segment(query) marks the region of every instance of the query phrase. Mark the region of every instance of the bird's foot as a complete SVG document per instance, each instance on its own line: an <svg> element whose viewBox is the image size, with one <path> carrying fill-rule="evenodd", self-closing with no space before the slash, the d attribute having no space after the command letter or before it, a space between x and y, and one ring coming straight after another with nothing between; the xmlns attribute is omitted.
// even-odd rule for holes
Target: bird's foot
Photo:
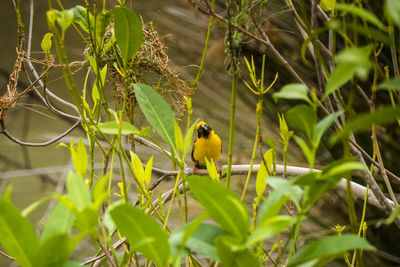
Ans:
<svg viewBox="0 0 400 267"><path fill-rule="evenodd" d="M198 169L199 170L196 166L195 164L193 167L192 173L194 174L198 174L199 173Z"/></svg>

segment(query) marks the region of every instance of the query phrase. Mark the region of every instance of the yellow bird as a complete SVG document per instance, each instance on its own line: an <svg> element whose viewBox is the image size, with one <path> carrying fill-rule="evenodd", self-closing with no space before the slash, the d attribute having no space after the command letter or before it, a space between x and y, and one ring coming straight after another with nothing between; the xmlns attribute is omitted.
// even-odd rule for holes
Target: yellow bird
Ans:
<svg viewBox="0 0 400 267"><path fill-rule="evenodd" d="M214 160L214 162L218 160L221 154L222 150L222 145L221 140L217 134L215 134L214 130L203 121L196 124L197 137L194 143L193 142L193 147L191 157L195 164L194 165L195 168L203 169L206 168L206 157L208 161Z"/></svg>

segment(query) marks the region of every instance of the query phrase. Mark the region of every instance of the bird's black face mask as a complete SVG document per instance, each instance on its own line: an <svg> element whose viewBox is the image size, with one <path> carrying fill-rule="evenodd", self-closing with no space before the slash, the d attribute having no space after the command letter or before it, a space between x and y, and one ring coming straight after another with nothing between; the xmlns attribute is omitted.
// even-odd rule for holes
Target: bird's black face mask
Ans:
<svg viewBox="0 0 400 267"><path fill-rule="evenodd" d="M208 138L209 135L211 130L213 130L210 127L204 124L203 124L199 126L198 131L198 138L205 137L203 138Z"/></svg>

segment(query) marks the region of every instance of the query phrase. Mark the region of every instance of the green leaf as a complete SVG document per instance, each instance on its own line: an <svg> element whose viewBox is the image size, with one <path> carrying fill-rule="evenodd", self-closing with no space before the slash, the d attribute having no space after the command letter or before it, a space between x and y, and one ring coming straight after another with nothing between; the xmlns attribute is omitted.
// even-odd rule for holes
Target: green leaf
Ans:
<svg viewBox="0 0 400 267"><path fill-rule="evenodd" d="M114 6L114 25L116 41L121 52L124 64L131 60L139 49L144 39L141 21L135 12L127 8L119 6Z"/></svg>
<svg viewBox="0 0 400 267"><path fill-rule="evenodd" d="M226 187L207 178L198 176L191 176L186 178L190 189L195 197L215 221L220 224L223 229L244 241L247 235L249 228L249 216L245 205L235 193Z"/></svg>
<svg viewBox="0 0 400 267"><path fill-rule="evenodd" d="M99 77L97 76L96 75L96 80L93 86L92 93L92 100L96 106L100 99L99 87L98 89L98 81L97 81ZM100 71L100 81L102 89L101 89L102 91L104 87L107 70L107 63ZM96 70L95 72L97 72Z"/></svg>
<svg viewBox="0 0 400 267"><path fill-rule="evenodd" d="M43 38L41 43L41 47L44 52L49 52L51 48L52 44L51 37L52 39L53 35L52 33L46 33Z"/></svg>
<svg viewBox="0 0 400 267"><path fill-rule="evenodd" d="M56 13L59 11L52 9L51 9L47 11L46 14L48 25L51 29L51 27L55 27L56 15Z"/></svg>
<svg viewBox="0 0 400 267"><path fill-rule="evenodd" d="M146 188L148 189L151 182L152 169L153 163L153 154L148 161L145 167L145 171L144 172L145 176L145 180Z"/></svg>
<svg viewBox="0 0 400 267"><path fill-rule="evenodd" d="M306 191L303 202L307 204L307 208L309 208L325 193L333 189L342 178L349 172L353 170L362 170L366 168L364 165L358 162L353 159L342 159L333 162L323 168L322 172L314 173L316 172L310 173L296 177L292 182L294 184L306 187Z"/></svg>
<svg viewBox="0 0 400 267"><path fill-rule="evenodd" d="M307 137L310 142L313 140L314 132L314 128L316 124L317 120L317 118L314 110L310 107L306 105L297 105L289 110L288 112L287 110L286 117L288 122L292 127L302 131L302 132L306 134Z"/></svg>
<svg viewBox="0 0 400 267"><path fill-rule="evenodd" d="M284 204L290 199L297 202L302 194L302 190L299 186L290 184L291 182L281 178L270 177L268 181L274 189L268 196L262 204L258 214L258 220L260 225L264 225L264 222L275 216L279 214Z"/></svg>
<svg viewBox="0 0 400 267"><path fill-rule="evenodd" d="M77 5L73 8L71 8L71 9L73 13L73 22L79 24L83 30L89 33L89 24L87 19L89 14L89 20L92 21L93 21L93 15L87 10L83 6Z"/></svg>
<svg viewBox="0 0 400 267"><path fill-rule="evenodd" d="M305 141L301 138L297 136L293 136L293 138L299 146L303 152L306 157L308 162L310 166L313 166L314 164L315 153L313 149L309 147Z"/></svg>
<svg viewBox="0 0 400 267"><path fill-rule="evenodd" d="M174 115L171 108L165 100L154 89L147 85L143 84L135 84L134 87L137 100L140 107L144 115L148 121L151 125L163 139L165 142L171 146L174 151L175 149L175 144L174 121Z"/></svg>
<svg viewBox="0 0 400 267"><path fill-rule="evenodd" d="M273 141L273 139L269 137L265 137L264 140L273 150L274 152L276 149L276 143L274 139ZM292 132L291 130L290 132Z"/></svg>
<svg viewBox="0 0 400 267"><path fill-rule="evenodd" d="M333 162L328 165L322 169L321 179L326 179L326 177L339 176L343 176L347 173L354 170L366 170L367 167L363 164L353 159L348 159L344 158Z"/></svg>
<svg viewBox="0 0 400 267"><path fill-rule="evenodd" d="M104 134L108 134L117 135L119 134L119 126L117 122L115 121L109 121L107 122L98 124L98 127L100 131ZM121 135L134 134L140 135L140 132L135 126L130 123L125 121L121 121Z"/></svg>
<svg viewBox="0 0 400 267"><path fill-rule="evenodd" d="M298 176L292 180L292 184L306 187L307 186L311 186L317 182L319 179L320 181L321 172L308 172L308 173L301 175Z"/></svg>
<svg viewBox="0 0 400 267"><path fill-rule="evenodd" d="M280 127L280 132L282 140L287 140L287 134L289 131L289 129L286 122L285 118L283 114L281 116L278 112L279 123Z"/></svg>
<svg viewBox="0 0 400 267"><path fill-rule="evenodd" d="M328 78L324 95L325 97L332 93L348 82L354 75L358 66L355 64L348 64L344 63L342 64L338 64L334 70L330 75Z"/></svg>
<svg viewBox="0 0 400 267"><path fill-rule="evenodd" d="M103 53L105 53L109 51L114 45L116 41L114 33L108 40L105 44L103 48Z"/></svg>
<svg viewBox="0 0 400 267"><path fill-rule="evenodd" d="M76 226L84 231L84 233L91 233L89 232L95 233L96 229L96 226L98 222L98 212L90 207L86 207L86 208L80 211L75 210L74 213L77 219L76 218L75 224Z"/></svg>
<svg viewBox="0 0 400 267"><path fill-rule="evenodd" d="M142 163L140 159L134 152L130 151L131 161L132 166L136 177L144 188L146 187L145 184L145 172Z"/></svg>
<svg viewBox="0 0 400 267"><path fill-rule="evenodd" d="M303 84L297 83L293 83L295 84L288 84L283 87L279 92L273 94L273 97L276 102L278 98L279 99L285 99L302 100L306 101L306 102L311 104L311 101L308 96L308 91L307 87Z"/></svg>
<svg viewBox="0 0 400 267"><path fill-rule="evenodd" d="M73 10L69 9L61 11L56 11L56 20L57 22L60 26L62 30L63 35L70 25L72 24L74 16Z"/></svg>
<svg viewBox="0 0 400 267"><path fill-rule="evenodd" d="M222 236L217 238L216 239L216 244L219 257L221 261L221 265L225 266L234 267L246 267L250 266L255 267L260 266L260 264L257 257L251 253L249 249L247 248L240 250L236 250L232 249L237 245L234 243L232 243L228 236Z"/></svg>
<svg viewBox="0 0 400 267"><path fill-rule="evenodd" d="M174 230L175 234L175 238L174 236L173 238L171 234L169 240L170 246L175 241L175 245L177 245L177 249L180 250L184 248L189 238L196 232L200 225L203 221L205 219L208 217L208 213L204 211L191 222L181 226Z"/></svg>
<svg viewBox="0 0 400 267"><path fill-rule="evenodd" d="M95 57L90 55L89 53L86 53L84 54L87 59L88 59L90 66L94 72L97 78L98 74L97 63Z"/></svg>
<svg viewBox="0 0 400 267"><path fill-rule="evenodd" d="M194 130L197 123L197 119L190 127L187 131L185 136L184 139L184 155L188 154L187 153L190 149L192 145L193 135Z"/></svg>
<svg viewBox="0 0 400 267"><path fill-rule="evenodd" d="M110 214L110 211L115 207L125 203L123 199L119 199L119 200L112 202L107 208L103 217L103 225L107 228L109 232L113 232L116 228L115 224Z"/></svg>
<svg viewBox="0 0 400 267"><path fill-rule="evenodd" d="M326 131L338 117L342 114L343 114L343 111L337 111L337 112L330 114L320 121L317 124L315 128L315 135L314 146L316 147L318 146L323 135Z"/></svg>
<svg viewBox="0 0 400 267"><path fill-rule="evenodd" d="M320 197L325 193L333 189L337 184L342 177L335 176L329 177L329 179L322 180L318 180L321 176L317 173L308 173L310 174L303 175L299 177L294 182L294 184L302 184L306 187L302 205L305 211L309 210Z"/></svg>
<svg viewBox="0 0 400 267"><path fill-rule="evenodd" d="M264 153L264 158L266 162L268 167L265 166L264 161L261 161L261 162L256 178L256 189L257 197L260 198L263 194L267 185L266 178L269 177L270 169L272 164L273 158L273 149L270 149Z"/></svg>
<svg viewBox="0 0 400 267"><path fill-rule="evenodd" d="M336 9L342 11L351 13L356 16L360 17L361 19L365 20L370 23L373 24L379 28L384 31L388 31L387 30L385 26L374 14L369 11L362 8L360 8L355 5L351 4L352 5L346 4L336 3Z"/></svg>
<svg viewBox="0 0 400 267"><path fill-rule="evenodd" d="M78 174L83 178L84 178L87 170L88 158L87 152L84 144L83 143L82 139L81 137L77 146L74 146L74 142L72 138L71 139L70 150L71 152L73 164L76 172Z"/></svg>
<svg viewBox="0 0 400 267"><path fill-rule="evenodd" d="M400 215L400 205L398 205L391 213L390 215L385 222L386 224L390 224L394 222L393 221Z"/></svg>
<svg viewBox="0 0 400 267"><path fill-rule="evenodd" d="M44 203L49 200L49 197L44 197L32 203L21 211L21 215L25 217L26 217L37 208Z"/></svg>
<svg viewBox="0 0 400 267"><path fill-rule="evenodd" d="M93 200L94 198L93 205L95 209L96 209L101 206L101 205L108 195L107 185L108 179L109 178L108 174L105 174L102 178L98 180L94 188L93 193Z"/></svg>
<svg viewBox="0 0 400 267"><path fill-rule="evenodd" d="M28 220L20 214L19 210L9 202L3 199L0 199L0 244L8 254L15 258L18 263L22 266L26 267L34 266L33 261L39 246L39 240L35 232L35 230Z"/></svg>
<svg viewBox="0 0 400 267"><path fill-rule="evenodd" d="M11 195L13 186L11 182L7 187L2 197L3 199L4 200L8 202L11 202Z"/></svg>
<svg viewBox="0 0 400 267"><path fill-rule="evenodd" d="M318 241L311 242L299 250L294 256L289 259L287 267L296 266L300 264L314 259L318 259L320 261L324 259L332 259L343 255L346 251L358 249L372 250L376 249L365 240L355 235L344 235L340 236L331 236Z"/></svg>
<svg viewBox="0 0 400 267"><path fill-rule="evenodd" d="M96 39L99 45L102 46L104 45L104 41L103 41L106 30L111 20L112 16L112 12L108 10L102 10L96 17Z"/></svg>
<svg viewBox="0 0 400 267"><path fill-rule="evenodd" d="M62 266L64 262L68 261L71 250L70 246L69 237L66 233L55 235L41 243L36 258L35 262L35 266L41 267L45 267Z"/></svg>
<svg viewBox="0 0 400 267"><path fill-rule="evenodd" d="M371 67L371 63L369 57L373 49L374 48L370 45L366 45L368 46L357 47L353 47L347 48L341 51L335 58L338 63L342 63L355 64L361 66Z"/></svg>
<svg viewBox="0 0 400 267"><path fill-rule="evenodd" d="M68 190L67 199L68 199L74 204L78 211L84 210L86 207L90 206L91 202L91 196L90 192L83 179L75 173L71 171L68 174L66 182L67 192Z"/></svg>
<svg viewBox="0 0 400 267"><path fill-rule="evenodd" d="M349 31L354 31L354 33L358 33L358 34L366 36L366 37L389 46L391 45L391 41L389 36L387 33L373 27L365 27L365 26L361 24L357 24L341 22L337 21L331 21L331 23L338 23L338 25L340 25L342 29L346 29ZM328 22L328 26L332 27L337 30L337 27L334 26L329 23Z"/></svg>
<svg viewBox="0 0 400 267"><path fill-rule="evenodd" d="M269 218L268 218L261 223L263 224L258 225L254 232L248 237L246 244L250 246L256 243L264 240L284 230L294 224L296 220L296 218L292 216L288 216L284 215L282 216L276 216Z"/></svg>
<svg viewBox="0 0 400 267"><path fill-rule="evenodd" d="M353 47L342 50L336 57L336 60L338 64L335 69L330 75L327 82L324 97L325 97L332 93L338 89L345 84L356 75L361 79L366 79L370 68L372 66L369 58L372 51L372 46L368 45L363 47Z"/></svg>
<svg viewBox="0 0 400 267"><path fill-rule="evenodd" d="M319 4L321 7L322 8L326 11L333 11L335 10L336 0L321 0Z"/></svg>
<svg viewBox="0 0 400 267"><path fill-rule="evenodd" d="M358 116L346 123L342 129L337 132L332 136L330 138L329 143L333 144L342 139L348 137L352 133L356 133L365 130L369 130L374 124L378 125L382 125L390 123L394 121L400 117L400 107L384 106L379 108L374 111L362 114Z"/></svg>
<svg viewBox="0 0 400 267"><path fill-rule="evenodd" d="M219 182L220 180L220 176L217 170L215 163L213 159L212 158L210 163L206 157L205 159L206 163L206 167L209 175L211 179L215 181L215 182Z"/></svg>
<svg viewBox="0 0 400 267"><path fill-rule="evenodd" d="M53 236L60 234L66 233L66 234L70 233L73 223L75 217L71 211L61 203L59 202L51 212L47 218L44 226L40 236L40 240L42 243Z"/></svg>
<svg viewBox="0 0 400 267"><path fill-rule="evenodd" d="M162 229L160 225L152 218L143 213L140 209L126 204L122 204L113 208L110 213L118 229L122 235L126 237L128 241L131 245L133 250L141 252L146 258L153 261L157 266L165 266L168 260L170 250L167 235Z"/></svg>
<svg viewBox="0 0 400 267"><path fill-rule="evenodd" d="M217 261L219 260L214 240L221 235L225 234L225 231L219 227L213 224L207 223L201 223L193 235L192 234L186 243L186 248L191 251L195 252L206 257Z"/></svg>
<svg viewBox="0 0 400 267"><path fill-rule="evenodd" d="M184 146L183 135L181 129L175 119L174 121L174 126L175 140L176 148L178 152L183 153Z"/></svg>
<svg viewBox="0 0 400 267"><path fill-rule="evenodd" d="M400 78L395 78L388 80L381 83L377 85L376 90L385 89L396 90L396 91L400 90Z"/></svg>
<svg viewBox="0 0 400 267"><path fill-rule="evenodd" d="M397 0L386 0L385 5L385 13L387 18L392 21L399 27L400 27L400 2Z"/></svg>
<svg viewBox="0 0 400 267"><path fill-rule="evenodd" d="M204 256L209 259L220 261L217 252L214 240L218 237L227 233L224 230L217 226L213 224L207 223L201 223L189 237L185 242L184 246L187 250ZM177 228L171 233L169 241L172 247L178 250L182 243L185 234L191 225L192 224L188 224Z"/></svg>

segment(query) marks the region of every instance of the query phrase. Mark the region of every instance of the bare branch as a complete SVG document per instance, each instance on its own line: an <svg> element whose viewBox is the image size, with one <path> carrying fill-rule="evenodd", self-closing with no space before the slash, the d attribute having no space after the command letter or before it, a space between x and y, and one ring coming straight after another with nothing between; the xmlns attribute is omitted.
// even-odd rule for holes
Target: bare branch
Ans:
<svg viewBox="0 0 400 267"><path fill-rule="evenodd" d="M81 120L76 121L72 126L63 133L48 141L40 143L25 142L18 139L9 134L5 126L4 120L0 120L1 127L1 131L0 133L3 134L12 141L18 144L25 146L38 147L42 147L47 146L56 142L71 132L80 124Z"/></svg>
<svg viewBox="0 0 400 267"><path fill-rule="evenodd" d="M30 56L31 52L31 48L33 25L34 4L33 0L30 0L30 8L29 27L27 47L27 53L26 60L29 68L32 72L34 76L38 81L39 85L44 88L46 94L55 100L64 105L69 107L79 113L77 107L71 103L60 98L49 90L47 88L42 81L39 76L31 61L31 57ZM34 90L44 104L51 110L55 112L60 115L78 120L80 119L80 116L74 116L63 112L58 110L53 106L49 106L46 100L34 86Z"/></svg>

